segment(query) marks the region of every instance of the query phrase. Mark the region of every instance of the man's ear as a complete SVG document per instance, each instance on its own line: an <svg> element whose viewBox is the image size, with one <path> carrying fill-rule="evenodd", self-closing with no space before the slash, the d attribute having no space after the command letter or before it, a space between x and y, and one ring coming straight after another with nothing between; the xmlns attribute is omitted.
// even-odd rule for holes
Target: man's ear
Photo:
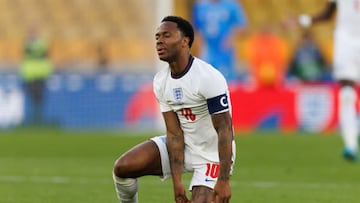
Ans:
<svg viewBox="0 0 360 203"><path fill-rule="evenodd" d="M183 37L183 41L182 39L183 43L183 46L188 46L190 40L189 37Z"/></svg>

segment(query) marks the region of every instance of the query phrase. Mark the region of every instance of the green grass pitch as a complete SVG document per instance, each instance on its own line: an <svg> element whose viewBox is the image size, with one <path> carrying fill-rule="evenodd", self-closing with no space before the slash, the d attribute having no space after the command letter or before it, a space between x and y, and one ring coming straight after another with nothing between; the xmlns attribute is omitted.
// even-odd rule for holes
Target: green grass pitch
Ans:
<svg viewBox="0 0 360 203"><path fill-rule="evenodd" d="M114 161L120 154L136 144L149 138L154 133L146 134L142 133L138 135L128 133L74 132L68 132L55 129L45 130L17 130L0 132L0 203L7 203L104 203L117 202L112 180L111 173ZM232 179L232 197L231 202L238 203L298 203L360 202L360 163L349 163L343 160L340 155L342 144L340 137L334 134L329 136L298 133L291 135L285 135L274 132L258 132L242 136L236 136L237 148L237 158ZM139 180L139 201L145 203L173 202L172 184L170 180L161 183L158 177L144 177ZM187 188L190 179L190 175L184 175L184 181Z"/></svg>

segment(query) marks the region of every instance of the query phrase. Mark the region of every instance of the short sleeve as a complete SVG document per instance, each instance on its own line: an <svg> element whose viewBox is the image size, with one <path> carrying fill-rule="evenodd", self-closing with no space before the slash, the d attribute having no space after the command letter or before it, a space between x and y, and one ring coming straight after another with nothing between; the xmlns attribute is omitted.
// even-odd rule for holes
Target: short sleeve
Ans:
<svg viewBox="0 0 360 203"><path fill-rule="evenodd" d="M225 78L217 71L212 71L209 75L209 77L205 78L201 81L201 85L202 84L200 89L201 93L205 98L207 102L208 108L210 114L226 111L228 111L230 107L229 100L228 91L228 87Z"/></svg>
<svg viewBox="0 0 360 203"><path fill-rule="evenodd" d="M223 75L218 71L214 69L214 70L211 71L206 78L202 78L201 81L200 91L201 93L205 98L206 99L212 98L223 94L227 92L228 88L227 83Z"/></svg>
<svg viewBox="0 0 360 203"><path fill-rule="evenodd" d="M167 103L164 97L164 91L161 84L159 77L156 75L153 81L153 90L156 98L159 104L161 112L165 112L173 110L172 109Z"/></svg>

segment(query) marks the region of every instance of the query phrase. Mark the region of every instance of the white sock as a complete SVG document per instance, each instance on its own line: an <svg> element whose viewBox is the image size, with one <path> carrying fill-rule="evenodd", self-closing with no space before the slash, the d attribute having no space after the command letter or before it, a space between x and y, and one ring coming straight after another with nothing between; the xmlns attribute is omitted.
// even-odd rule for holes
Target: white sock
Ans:
<svg viewBox="0 0 360 203"><path fill-rule="evenodd" d="M358 149L358 143L357 139L358 133L357 119L356 110L356 98L357 96L355 91L352 87L348 86L347 86L340 88L339 97L339 117L341 132L344 143L346 149L356 153Z"/></svg>
<svg viewBox="0 0 360 203"><path fill-rule="evenodd" d="M138 203L138 188L137 179L129 178L120 178L116 176L113 173L113 178L118 198L120 201L120 203Z"/></svg>

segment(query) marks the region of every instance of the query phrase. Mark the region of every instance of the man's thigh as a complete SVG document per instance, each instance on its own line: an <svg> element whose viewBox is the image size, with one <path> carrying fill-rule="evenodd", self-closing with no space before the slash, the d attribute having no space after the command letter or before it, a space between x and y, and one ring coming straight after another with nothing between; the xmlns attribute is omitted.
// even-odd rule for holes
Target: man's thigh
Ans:
<svg viewBox="0 0 360 203"><path fill-rule="evenodd" d="M210 203L212 202L213 194L213 190L211 188L204 186L194 186L192 190L192 197L191 201L194 203Z"/></svg>

